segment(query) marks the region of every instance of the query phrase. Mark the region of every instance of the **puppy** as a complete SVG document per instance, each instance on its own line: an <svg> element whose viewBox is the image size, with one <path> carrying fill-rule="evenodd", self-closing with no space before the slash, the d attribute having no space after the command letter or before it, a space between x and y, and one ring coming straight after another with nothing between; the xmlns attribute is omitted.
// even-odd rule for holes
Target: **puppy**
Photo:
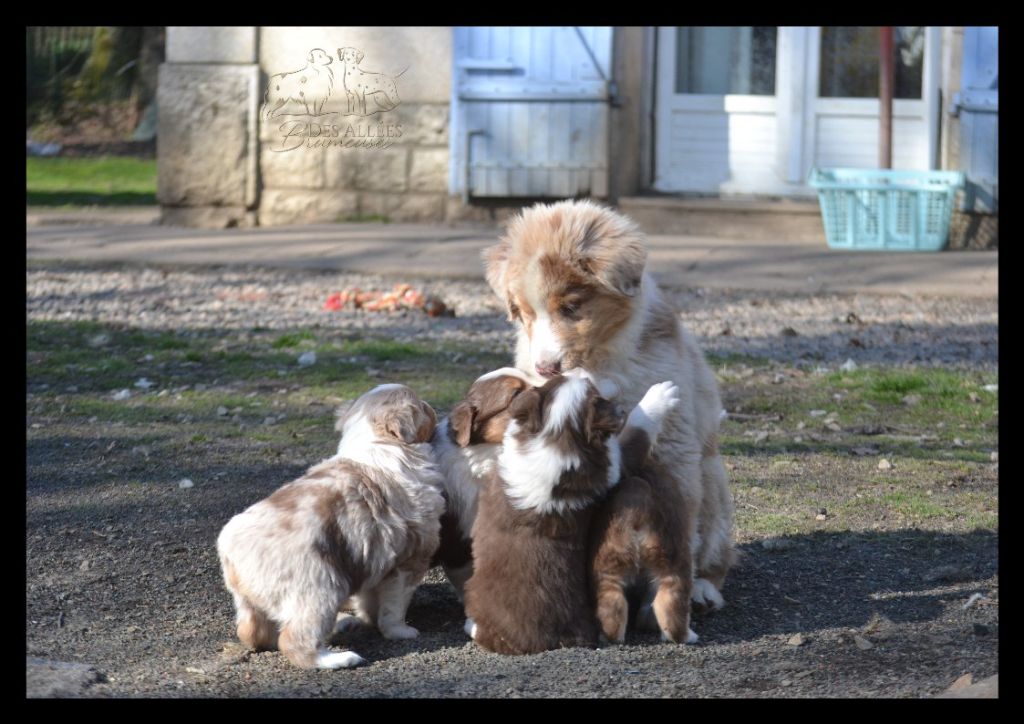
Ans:
<svg viewBox="0 0 1024 724"><path fill-rule="evenodd" d="M464 600L464 585L473 572L471 534L477 511L478 488L495 471L504 435L510 416L508 408L517 395L533 386L531 378L515 368L502 368L483 375L474 382L465 396L438 425L431 441L438 467L443 476L447 508L441 520L441 542L432 564L442 566L460 601Z"/></svg>
<svg viewBox="0 0 1024 724"><path fill-rule="evenodd" d="M279 648L292 663L302 668L343 668L364 663L355 652L333 652L326 648L340 609L351 599L359 619L376 625L387 639L413 638L419 633L404 621L413 592L423 577L439 542L440 518L444 510L441 479L428 442L438 422L434 410L403 385L380 385L355 401L342 423L343 435L336 455L314 466L301 477L231 519L218 536L217 546L226 585L233 596L237 612L237 633L242 642L253 649ZM343 617L338 627L344 629L352 620Z"/></svg>
<svg viewBox="0 0 1024 724"><path fill-rule="evenodd" d="M696 576L692 592L693 601L715 607L725 604L720 591L735 557L733 538L734 507L717 441L722 408L717 383L694 338L681 325L678 313L645 270L647 253L643 234L628 218L588 201L569 201L548 205L535 205L514 219L499 244L484 251L486 279L507 308L518 334L515 366L527 373L550 377L582 366L601 379L611 379L622 390L618 401L628 410L655 383L671 379L681 390L681 402L667 418L654 454L665 466L664 474L678 488L688 524L677 531L688 531Z"/></svg>
<svg viewBox="0 0 1024 724"><path fill-rule="evenodd" d="M472 529L474 571L465 588L467 631L482 647L504 654L528 654L565 646L596 646L597 631L586 571L588 532L595 505L618 480L621 462L620 445L614 434L621 428L622 416L615 405L600 395L597 388L581 375L554 378L541 387L523 390L511 401L498 466L481 488L478 513ZM676 402L677 391L670 383L652 390L646 415L633 415L633 425L644 419L655 437L665 414Z"/></svg>
<svg viewBox="0 0 1024 724"><path fill-rule="evenodd" d="M627 588L640 585L654 601L641 607L636 618L638 627L660 630L663 640L678 643L697 643L698 637L689 626L693 572L689 525L685 502L664 465L649 455L658 435L667 407L674 407L679 399L660 401L648 394L633 412L620 439L623 461L623 478L599 507L592 525L589 563L591 590L602 638L614 643L623 643L628 619Z"/></svg>

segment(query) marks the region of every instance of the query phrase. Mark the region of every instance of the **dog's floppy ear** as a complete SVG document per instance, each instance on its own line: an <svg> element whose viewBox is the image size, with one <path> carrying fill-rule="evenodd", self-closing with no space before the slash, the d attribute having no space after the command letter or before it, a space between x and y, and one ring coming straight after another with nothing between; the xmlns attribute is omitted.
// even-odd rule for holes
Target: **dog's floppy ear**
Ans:
<svg viewBox="0 0 1024 724"><path fill-rule="evenodd" d="M380 429L382 428L385 434L406 443L417 443L418 425L414 414L408 409L402 409L388 412L378 423Z"/></svg>
<svg viewBox="0 0 1024 724"><path fill-rule="evenodd" d="M449 415L449 429L452 435L453 441L460 447L464 447L468 446L471 438L472 426L477 412L473 405L464 399L452 409Z"/></svg>
<svg viewBox="0 0 1024 724"><path fill-rule="evenodd" d="M519 424L521 429L532 435L538 433L542 426L542 397L536 388L530 388L522 392L514 398L508 408L509 415Z"/></svg>
<svg viewBox="0 0 1024 724"><path fill-rule="evenodd" d="M586 204L592 208L587 211L593 214L587 221L583 233L576 246L579 262L585 271L591 274L605 287L624 296L635 296L639 290L646 263L647 251L643 235L633 222L621 215L593 204Z"/></svg>
<svg viewBox="0 0 1024 724"><path fill-rule="evenodd" d="M511 244L507 238L503 238L497 245L484 249L482 255L486 279L494 292L507 307L509 302L506 280L511 248Z"/></svg>
<svg viewBox="0 0 1024 724"><path fill-rule="evenodd" d="M335 411L335 417L336 419L334 428L338 433L343 432L343 428L346 421L355 404L356 399L350 399L340 404Z"/></svg>
<svg viewBox="0 0 1024 724"><path fill-rule="evenodd" d="M361 62L364 57L364 53L360 50L356 50L356 59L355 61L357 64Z"/></svg>

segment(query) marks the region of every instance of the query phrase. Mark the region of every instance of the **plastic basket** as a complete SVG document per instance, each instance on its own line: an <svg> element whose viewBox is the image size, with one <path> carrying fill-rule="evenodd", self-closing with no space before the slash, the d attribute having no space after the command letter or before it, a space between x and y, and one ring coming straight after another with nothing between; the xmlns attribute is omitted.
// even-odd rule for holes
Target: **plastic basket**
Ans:
<svg viewBox="0 0 1024 724"><path fill-rule="evenodd" d="M901 251L935 251L943 249L947 241L955 191L964 185L964 173L955 171L905 171L839 168L813 168L807 183L818 190L821 209L828 247L839 249Z"/></svg>

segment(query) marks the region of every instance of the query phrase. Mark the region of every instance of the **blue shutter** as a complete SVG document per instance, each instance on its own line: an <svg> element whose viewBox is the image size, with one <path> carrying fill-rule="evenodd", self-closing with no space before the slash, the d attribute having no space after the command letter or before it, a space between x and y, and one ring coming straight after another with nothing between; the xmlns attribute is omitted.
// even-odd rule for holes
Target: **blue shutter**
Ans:
<svg viewBox="0 0 1024 724"><path fill-rule="evenodd" d="M965 27L964 32L961 90L954 98L954 111L960 114L960 166L967 176L967 184L961 209L967 211L998 213L998 27Z"/></svg>
<svg viewBox="0 0 1024 724"><path fill-rule="evenodd" d="M612 28L606 27L456 27L454 38L452 165L451 187L454 192L477 197L530 196L535 197L606 196L607 188L608 101L610 97Z"/></svg>

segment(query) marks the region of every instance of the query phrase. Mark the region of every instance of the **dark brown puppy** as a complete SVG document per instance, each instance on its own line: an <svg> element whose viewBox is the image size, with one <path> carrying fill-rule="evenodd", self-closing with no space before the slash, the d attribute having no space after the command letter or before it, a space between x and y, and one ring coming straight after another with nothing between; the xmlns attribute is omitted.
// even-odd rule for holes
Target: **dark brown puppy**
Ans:
<svg viewBox="0 0 1024 724"><path fill-rule="evenodd" d="M518 394L532 386L523 373L513 368L502 368L481 376L472 385L466 395L439 424L431 441L438 466L445 478L444 489L447 510L441 519L441 542L431 566L442 565L461 602L465 583L473 573L471 535L473 522L476 516L479 485L495 471L505 430L510 419L507 407Z"/></svg>
<svg viewBox="0 0 1024 724"><path fill-rule="evenodd" d="M614 404L601 397L589 380L575 377L556 377L541 387L520 392L508 407L510 417L496 471L482 486L472 533L475 571L465 587L467 631L483 648L502 654L529 654L562 647L597 645L597 631L587 575L588 535L595 504L619 478L619 446L615 435L622 421Z"/></svg>
<svg viewBox="0 0 1024 724"><path fill-rule="evenodd" d="M624 641L628 618L626 588L638 584L646 586L653 595L653 603L642 607L637 616L637 626L660 629L663 640L679 643L696 643L698 637L689 627L693 573L690 520L682 494L661 462L649 455L651 440L643 428L629 428L621 438L623 457L623 478L596 511L591 533L590 577L597 618L604 638L617 644Z"/></svg>

